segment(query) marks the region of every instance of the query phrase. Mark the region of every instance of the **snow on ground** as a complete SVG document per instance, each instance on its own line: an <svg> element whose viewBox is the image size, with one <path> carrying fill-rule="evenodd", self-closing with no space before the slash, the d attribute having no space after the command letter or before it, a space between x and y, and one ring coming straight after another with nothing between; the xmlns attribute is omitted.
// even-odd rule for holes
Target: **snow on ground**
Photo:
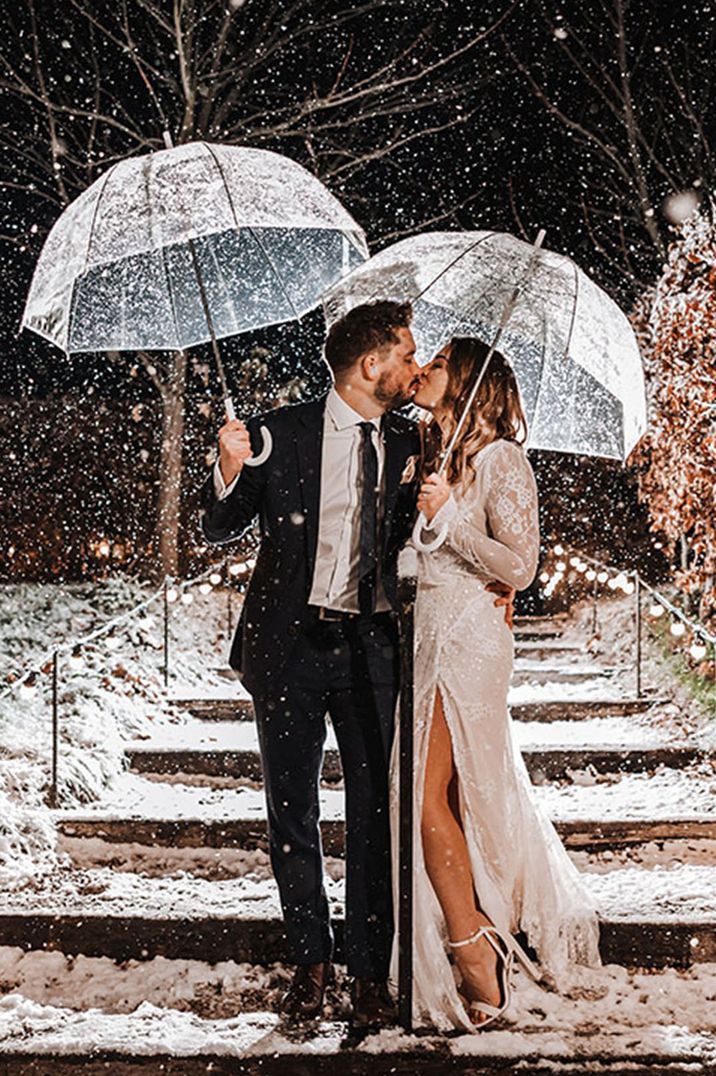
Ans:
<svg viewBox="0 0 716 1076"><path fill-rule="evenodd" d="M46 914L49 907L55 914L122 917L129 913L141 918L212 919L281 918L276 884L259 866L242 875L216 880L184 873L152 876L105 868L58 870L21 890L10 891L3 898L3 915ZM585 888L591 893L600 915L606 920L715 922L716 918L716 865L673 862L663 864L626 863L611 871L583 873ZM326 878L326 891L332 911L337 914L343 907L343 878Z"/></svg>
<svg viewBox="0 0 716 1076"><path fill-rule="evenodd" d="M716 817L716 776L709 766L695 765L682 770L662 767L651 773L630 773L598 775L583 783L547 783L533 787L536 799L552 820L660 820ZM195 819L218 820L232 818L265 819L265 798L261 787L236 778L229 787L148 780L146 776L127 772L113 781L102 801L71 812L63 812L64 818L151 819ZM332 786L320 789L321 815L327 820L343 817L343 791Z"/></svg>
<svg viewBox="0 0 716 1076"><path fill-rule="evenodd" d="M687 737L680 727L670 720L669 711L660 716L660 725L649 714L589 718L548 722L514 722L514 729L517 742L521 748L575 747L624 747L631 748L664 745L673 746L686 742ZM254 721L205 721L189 719L185 724L177 726L164 726L131 743L132 749L165 750L258 751L258 737ZM329 722L325 749L338 749L334 731Z"/></svg>
<svg viewBox="0 0 716 1076"><path fill-rule="evenodd" d="M287 1053L338 1054L345 1029L346 995L341 977L330 996L327 1018L305 1035L292 1034L272 1012L258 1009L262 1001L269 1010L286 979L278 964L266 969L228 962L211 967L197 962L170 961L128 962L119 969L100 959L75 958L71 963L57 954L23 953L0 949L0 976L12 991L0 1000L0 1037L6 1050L57 1055L114 1050L143 1055L165 1052L177 1055L215 1054L228 1056ZM716 1056L716 964L702 964L687 971L635 972L613 965L598 969L578 969L575 983L565 995L549 993L517 974L513 1004L500 1025L475 1035L414 1037L394 1027L366 1039L358 1049L371 1053L448 1050L457 1055L517 1056L524 1054L554 1059L585 1056L670 1057L693 1061Z"/></svg>
<svg viewBox="0 0 716 1076"><path fill-rule="evenodd" d="M73 671L65 654L61 662L59 707L60 729L59 776L64 802L79 804L99 799L107 783L124 768L124 741L177 719L165 699L160 670L163 661L161 607L158 603L119 634L119 647L100 638L83 652L84 668ZM50 677L44 672L31 698L18 690L0 700L0 885L20 884L38 871L51 869L55 861L53 827L45 802L51 767L51 720ZM54 585L23 584L3 586L0 607L0 691L27 664L42 657L50 645L85 634L151 595L152 588L114 577L100 584ZM190 607L178 604L171 609L172 666L177 680L185 685L200 682L219 689L223 680L211 670L221 665L225 648L223 602L217 594L203 596L195 589L195 600Z"/></svg>

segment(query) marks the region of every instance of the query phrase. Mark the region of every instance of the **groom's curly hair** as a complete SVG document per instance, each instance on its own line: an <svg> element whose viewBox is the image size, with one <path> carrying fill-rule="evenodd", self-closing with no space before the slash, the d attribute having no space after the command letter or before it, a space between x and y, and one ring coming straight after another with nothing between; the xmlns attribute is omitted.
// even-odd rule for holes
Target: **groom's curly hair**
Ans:
<svg viewBox="0 0 716 1076"><path fill-rule="evenodd" d="M396 329L409 327L412 319L412 308L409 302L383 300L359 305L349 311L331 326L324 345L324 354L327 363L335 375L346 372L363 354L398 342Z"/></svg>

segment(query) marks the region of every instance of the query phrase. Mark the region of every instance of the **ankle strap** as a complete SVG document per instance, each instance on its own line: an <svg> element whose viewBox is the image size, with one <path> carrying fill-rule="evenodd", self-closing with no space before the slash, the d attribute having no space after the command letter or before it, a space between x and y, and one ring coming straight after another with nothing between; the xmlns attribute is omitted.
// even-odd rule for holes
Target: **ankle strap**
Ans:
<svg viewBox="0 0 716 1076"><path fill-rule="evenodd" d="M482 936L496 930L496 928L492 926L485 926L483 925L472 935L465 939L457 941L448 940L447 945L452 948L457 948L471 944L477 941Z"/></svg>

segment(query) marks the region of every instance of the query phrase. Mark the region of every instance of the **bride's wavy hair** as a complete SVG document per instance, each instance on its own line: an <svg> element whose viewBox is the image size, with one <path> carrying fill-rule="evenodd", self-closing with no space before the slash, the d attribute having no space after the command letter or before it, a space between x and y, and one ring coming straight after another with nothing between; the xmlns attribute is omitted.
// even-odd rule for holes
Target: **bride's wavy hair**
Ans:
<svg viewBox="0 0 716 1076"><path fill-rule="evenodd" d="M522 444L527 438L527 424L514 372L502 353L494 351L451 456L446 475L450 485L461 484L464 491L474 478L474 469L471 465L478 452L487 444L500 438ZM421 465L423 478L436 471L440 452L449 441L465 408L470 393L490 348L482 341L473 337L454 337L450 343L449 357L446 364L448 380L443 402L450 413L450 422L444 435L436 421L431 421L424 429Z"/></svg>

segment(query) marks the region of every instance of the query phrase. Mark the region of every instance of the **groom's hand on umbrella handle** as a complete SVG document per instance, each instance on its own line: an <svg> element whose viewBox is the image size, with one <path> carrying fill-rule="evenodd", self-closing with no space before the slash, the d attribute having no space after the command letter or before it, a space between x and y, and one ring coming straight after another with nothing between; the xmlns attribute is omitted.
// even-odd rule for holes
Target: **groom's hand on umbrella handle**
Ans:
<svg viewBox="0 0 716 1076"><path fill-rule="evenodd" d="M219 461L222 478L227 486L240 474L246 460L253 456L249 434L245 425L239 418L226 421L219 431L219 444L220 448Z"/></svg>
<svg viewBox="0 0 716 1076"><path fill-rule="evenodd" d="M505 621L510 630L513 630L514 605L516 590L512 588L507 584L495 580L487 584L486 589L490 592L498 596L494 603L495 607L505 607Z"/></svg>

